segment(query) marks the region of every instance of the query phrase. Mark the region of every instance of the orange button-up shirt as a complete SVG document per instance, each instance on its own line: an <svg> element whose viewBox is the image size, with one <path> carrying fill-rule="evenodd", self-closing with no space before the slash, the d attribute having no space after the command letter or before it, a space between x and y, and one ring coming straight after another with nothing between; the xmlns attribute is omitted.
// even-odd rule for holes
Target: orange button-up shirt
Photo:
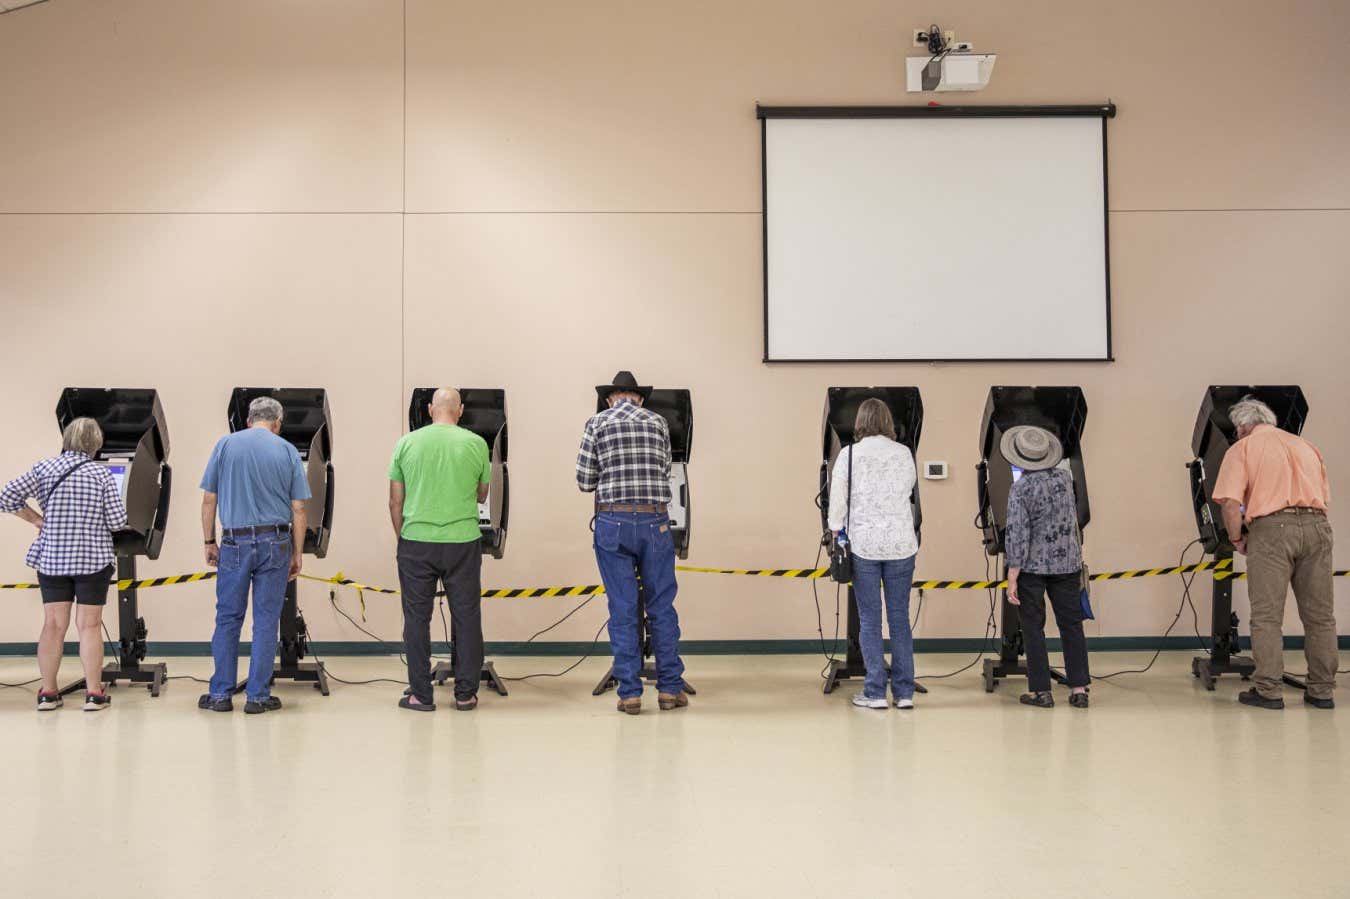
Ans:
<svg viewBox="0 0 1350 899"><path fill-rule="evenodd" d="M1246 522L1292 507L1311 507L1326 511L1330 502L1330 490L1325 464L1318 450L1307 440L1271 425L1262 424L1228 450L1222 462L1213 493L1214 501L1235 500L1242 504Z"/></svg>

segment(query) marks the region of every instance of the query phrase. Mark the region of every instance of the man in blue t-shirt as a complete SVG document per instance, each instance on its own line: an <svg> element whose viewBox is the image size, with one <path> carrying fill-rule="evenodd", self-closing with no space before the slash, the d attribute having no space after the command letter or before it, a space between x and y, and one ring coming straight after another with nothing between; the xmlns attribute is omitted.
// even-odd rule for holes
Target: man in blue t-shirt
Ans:
<svg viewBox="0 0 1350 899"><path fill-rule="evenodd" d="M254 609L250 667L246 690L245 713L254 714L280 709L281 701L269 693L278 641L279 622L287 584L301 573L304 536L307 525L305 502L311 495L304 465L295 447L279 436L283 411L276 399L258 396L249 406L247 428L220 439L213 450L200 486L203 491L202 518L206 563L218 569L216 626L211 644L215 667L208 693L199 698L199 708L221 712L232 711L241 631L252 584ZM217 546L215 528L218 510L223 537Z"/></svg>

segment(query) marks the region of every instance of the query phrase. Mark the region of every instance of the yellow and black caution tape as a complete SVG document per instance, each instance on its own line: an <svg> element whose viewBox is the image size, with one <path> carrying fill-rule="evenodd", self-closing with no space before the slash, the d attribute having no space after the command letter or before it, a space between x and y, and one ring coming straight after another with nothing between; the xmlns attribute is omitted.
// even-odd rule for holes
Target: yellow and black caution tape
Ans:
<svg viewBox="0 0 1350 899"><path fill-rule="evenodd" d="M174 585L215 579L218 573L211 571L142 579L123 579L115 582L118 590L138 589ZM0 589L39 589L39 584L35 582L0 584Z"/></svg>
<svg viewBox="0 0 1350 899"><path fill-rule="evenodd" d="M1244 579L1248 574L1231 570L1232 560L1210 561L1188 565L1097 573L1090 576L1092 581L1122 580L1182 574L1212 570L1216 579ZM482 590L483 598L539 598L587 596L604 594L604 585L576 585L523 588L497 588ZM677 571L729 575L786 578L820 579L829 577L829 569L738 569L684 566L677 566ZM116 583L119 590L160 587L214 579L218 575L213 571L134 580L121 580ZM965 590L996 589L1006 586L1006 580L924 580L915 578L913 585L914 589L933 590ZM334 576L324 577L302 573L300 577L312 581L356 589L360 593L369 592L393 595L401 593L397 589L368 584L347 578L340 572ZM38 589L38 583L0 583L0 589ZM1349 577L1350 570L1334 570L1333 577Z"/></svg>

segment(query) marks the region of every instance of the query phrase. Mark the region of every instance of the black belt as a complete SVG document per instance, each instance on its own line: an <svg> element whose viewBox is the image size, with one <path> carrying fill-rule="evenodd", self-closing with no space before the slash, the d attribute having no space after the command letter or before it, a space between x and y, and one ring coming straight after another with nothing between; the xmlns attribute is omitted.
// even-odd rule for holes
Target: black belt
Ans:
<svg viewBox="0 0 1350 899"><path fill-rule="evenodd" d="M267 534L290 534L292 529L290 524L276 525L253 526L237 528L227 528L222 531L224 537L231 538L245 536L255 536Z"/></svg>
<svg viewBox="0 0 1350 899"><path fill-rule="evenodd" d="M608 503L598 503L596 507L599 512L616 513L667 513L668 509L667 504L630 504Z"/></svg>

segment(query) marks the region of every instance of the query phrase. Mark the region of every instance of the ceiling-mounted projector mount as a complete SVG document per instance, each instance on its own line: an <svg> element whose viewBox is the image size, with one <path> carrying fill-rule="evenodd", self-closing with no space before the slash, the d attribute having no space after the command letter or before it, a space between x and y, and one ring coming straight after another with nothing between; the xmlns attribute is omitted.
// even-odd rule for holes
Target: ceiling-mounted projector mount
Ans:
<svg viewBox="0 0 1350 899"><path fill-rule="evenodd" d="M915 29L913 33L913 46L925 48L927 56L911 56L906 59L907 90L912 92L974 91L982 89L988 84L996 58L994 54L975 54L971 42L957 42L954 30L944 30L935 23L924 29Z"/></svg>

